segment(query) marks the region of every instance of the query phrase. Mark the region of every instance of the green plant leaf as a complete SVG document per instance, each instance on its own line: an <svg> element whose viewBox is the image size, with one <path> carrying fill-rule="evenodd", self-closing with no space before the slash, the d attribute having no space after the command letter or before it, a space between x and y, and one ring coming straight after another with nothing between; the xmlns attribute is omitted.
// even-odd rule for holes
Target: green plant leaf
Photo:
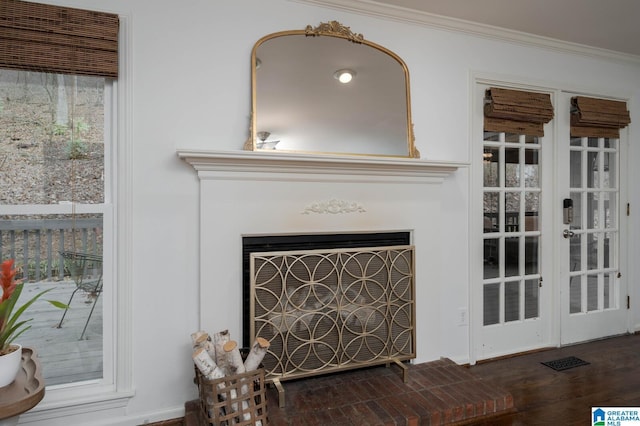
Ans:
<svg viewBox="0 0 640 426"><path fill-rule="evenodd" d="M4 330L0 336L0 340L5 341L5 346L10 344L15 338L24 332L24 330L17 333L16 332L23 326L32 319L27 319L29 320L22 321L16 324L15 325ZM30 326L24 328L30 328Z"/></svg>
<svg viewBox="0 0 640 426"><path fill-rule="evenodd" d="M53 288L49 288L51 289L44 290L37 294L27 302L24 304L14 313L9 321L9 326L11 326L22 314L26 309L30 306L39 298L43 295L53 290Z"/></svg>
<svg viewBox="0 0 640 426"><path fill-rule="evenodd" d="M47 302L48 302L57 308L64 309L70 308L69 307L68 305L58 301L52 300L47 300Z"/></svg>
<svg viewBox="0 0 640 426"><path fill-rule="evenodd" d="M53 290L52 288L41 291L20 307L12 314L11 313L23 289L23 283L19 283L10 297L0 305L0 348L3 349L7 347L12 341L26 330L17 331L27 322L32 320L30 319L18 322L18 320L25 310L29 307L39 298L43 295ZM6 317L10 315L10 319Z"/></svg>
<svg viewBox="0 0 640 426"><path fill-rule="evenodd" d="M53 288L46 289L38 293L21 306L14 313L13 310L17 302L20 297L24 287L24 283L20 282L15 288L9 298L0 304L0 349L4 349L19 336L32 327L26 325L32 318L21 321L18 320L24 312L37 300L45 294L55 289ZM65 309L69 307L66 304L52 300L45 300L56 308Z"/></svg>

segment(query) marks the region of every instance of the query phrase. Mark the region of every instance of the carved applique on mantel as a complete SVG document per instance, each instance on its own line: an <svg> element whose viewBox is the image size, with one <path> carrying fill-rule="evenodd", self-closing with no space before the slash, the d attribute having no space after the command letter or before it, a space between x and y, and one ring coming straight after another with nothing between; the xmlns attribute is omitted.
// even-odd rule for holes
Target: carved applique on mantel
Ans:
<svg viewBox="0 0 640 426"><path fill-rule="evenodd" d="M334 199L332 199L327 201L315 202L305 208L302 214L309 214L313 213L324 214L332 214L355 213L363 213L367 211L359 204L360 203Z"/></svg>

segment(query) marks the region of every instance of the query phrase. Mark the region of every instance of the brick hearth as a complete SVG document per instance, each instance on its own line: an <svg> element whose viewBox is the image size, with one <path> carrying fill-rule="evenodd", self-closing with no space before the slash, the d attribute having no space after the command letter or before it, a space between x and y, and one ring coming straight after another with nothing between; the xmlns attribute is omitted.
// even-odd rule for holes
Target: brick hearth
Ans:
<svg viewBox="0 0 640 426"><path fill-rule="evenodd" d="M279 408L277 391L271 386L268 390L269 425L423 425L470 424L514 411L513 399L510 393L492 383L471 374L466 367L458 365L447 359L409 366L407 383L403 383L400 368L393 365L388 368L381 366L293 381L283 382L286 401L286 408ZM187 404L187 419L196 417L193 411L198 409L195 400Z"/></svg>

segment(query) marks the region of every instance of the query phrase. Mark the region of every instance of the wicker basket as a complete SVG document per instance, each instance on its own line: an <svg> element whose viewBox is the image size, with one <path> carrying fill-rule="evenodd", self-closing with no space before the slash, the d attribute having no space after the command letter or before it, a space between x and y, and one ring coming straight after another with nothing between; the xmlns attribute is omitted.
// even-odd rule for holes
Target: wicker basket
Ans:
<svg viewBox="0 0 640 426"><path fill-rule="evenodd" d="M264 374L265 369L261 368L253 371L212 380L206 379L196 368L196 380L199 390L200 408L199 412L202 423L215 426L248 425L258 425L267 426L267 415L266 388Z"/></svg>

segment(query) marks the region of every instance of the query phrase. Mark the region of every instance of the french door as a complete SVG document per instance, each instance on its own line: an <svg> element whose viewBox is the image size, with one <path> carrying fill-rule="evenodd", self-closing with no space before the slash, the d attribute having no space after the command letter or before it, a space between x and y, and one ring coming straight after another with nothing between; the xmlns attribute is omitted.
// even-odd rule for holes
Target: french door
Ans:
<svg viewBox="0 0 640 426"><path fill-rule="evenodd" d="M565 344L589 340L624 333L628 326L627 296L626 281L621 274L621 243L625 243L623 231L625 203L621 196L621 161L624 145L619 138L572 137L568 129L571 94L562 94L559 118L564 124L558 146L558 194L566 210L560 223L562 231L556 233L559 249L559 283L561 287L560 320L560 343Z"/></svg>
<svg viewBox="0 0 640 426"><path fill-rule="evenodd" d="M476 89L475 131L474 162L474 182L481 191L473 191L473 204L482 207L482 221L477 217L474 239L483 243L475 246L476 260L482 255L482 267L475 261L472 286L472 361L619 334L627 331L626 286L620 273L621 217L621 197L620 162L622 145L618 139L570 138L570 94L553 92L552 97L557 116L545 126L545 137L536 137L512 133L483 131L481 100L489 85L477 84Z"/></svg>
<svg viewBox="0 0 640 426"><path fill-rule="evenodd" d="M481 181L481 191L474 191L475 203L482 206L482 231L475 234L482 243L482 267L473 275L479 277L473 284L473 314L472 340L477 360L535 349L549 344L552 316L552 287L546 283L554 261L551 255L552 199L553 133L551 124L546 124L544 137L513 133L485 131L482 125L476 126L477 134L483 137L474 144L476 162L481 158L482 166L476 169L476 181ZM482 99L489 86L477 85L476 99ZM482 102L475 117L482 123Z"/></svg>

